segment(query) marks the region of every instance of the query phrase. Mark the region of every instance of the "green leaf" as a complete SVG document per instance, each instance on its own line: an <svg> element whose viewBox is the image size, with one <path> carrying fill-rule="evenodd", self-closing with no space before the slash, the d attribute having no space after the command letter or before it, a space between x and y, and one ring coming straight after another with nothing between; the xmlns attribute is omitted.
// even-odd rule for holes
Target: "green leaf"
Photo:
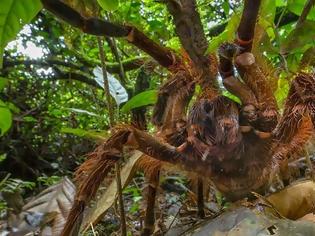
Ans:
<svg viewBox="0 0 315 236"><path fill-rule="evenodd" d="M240 19L240 15L241 14L237 13L233 15L232 15L228 22L228 23L225 29L222 33L215 37L214 36L210 42L209 41L209 46L207 50L207 55L208 53L212 53L224 42L230 41L230 42L234 40L235 36L235 33L239 24Z"/></svg>
<svg viewBox="0 0 315 236"><path fill-rule="evenodd" d="M138 94L130 99L121 109L122 112L127 112L135 108L153 104L155 104L157 100L157 90L149 90Z"/></svg>
<svg viewBox="0 0 315 236"><path fill-rule="evenodd" d="M72 134L81 137L83 137L95 139L102 139L106 138L107 134L105 133L100 132L93 130L87 130L76 128L72 128L64 127L59 130L63 133Z"/></svg>
<svg viewBox="0 0 315 236"><path fill-rule="evenodd" d="M113 11L117 9L119 4L119 1L117 0L97 0L98 4L106 11Z"/></svg>
<svg viewBox="0 0 315 236"><path fill-rule="evenodd" d="M4 135L10 128L12 124L12 115L9 108L8 108L4 102L0 100L0 137Z"/></svg>
<svg viewBox="0 0 315 236"><path fill-rule="evenodd" d="M3 154L1 154L0 157L0 163L6 159L7 154L5 153Z"/></svg>
<svg viewBox="0 0 315 236"><path fill-rule="evenodd" d="M222 7L226 16L229 16L230 6L228 1L226 0L225 0L222 5Z"/></svg>
<svg viewBox="0 0 315 236"><path fill-rule="evenodd" d="M274 39L275 39L275 34L274 30L273 25L270 21L268 21L263 18L262 17L259 21L259 23L263 28L266 32L271 41Z"/></svg>
<svg viewBox="0 0 315 236"><path fill-rule="evenodd" d="M279 77L277 89L275 92L275 96L279 107L282 107L287 96L290 86L290 82L288 79L288 75L287 73L283 71L280 75Z"/></svg>
<svg viewBox="0 0 315 236"><path fill-rule="evenodd" d="M179 50L181 46L180 42L178 37L173 37L166 42L166 46L175 50Z"/></svg>
<svg viewBox="0 0 315 236"><path fill-rule="evenodd" d="M14 113L20 113L20 109L14 104L10 102L8 102L6 103L7 107L8 108Z"/></svg>
<svg viewBox="0 0 315 236"><path fill-rule="evenodd" d="M57 176L53 175L54 176L41 176L37 178L37 182L41 183L46 186L50 186L55 185L62 181L62 177L61 176Z"/></svg>
<svg viewBox="0 0 315 236"><path fill-rule="evenodd" d="M286 6L286 1L284 0L276 0L275 3L276 1L276 6L279 7Z"/></svg>
<svg viewBox="0 0 315 236"><path fill-rule="evenodd" d="M276 12L276 4L275 0L263 0L262 3L260 11L260 18L264 18L263 19L272 23L274 22L274 20Z"/></svg>
<svg viewBox="0 0 315 236"><path fill-rule="evenodd" d="M305 5L307 1L308 0L288 0L288 7L289 11L290 11L297 15L301 15L302 12ZM313 7L310 11L307 17L307 19L311 20L315 20L315 8Z"/></svg>
<svg viewBox="0 0 315 236"><path fill-rule="evenodd" d="M295 29L291 32L285 37L283 37L281 44L281 54L288 54L286 53L292 54L298 52L303 52L313 45L315 45L315 40L314 36L315 28L315 21L306 20L301 26Z"/></svg>
<svg viewBox="0 0 315 236"><path fill-rule="evenodd" d="M30 116L25 116L24 118L23 116L23 121L28 122L37 122L37 121L34 117Z"/></svg>
<svg viewBox="0 0 315 236"><path fill-rule="evenodd" d="M0 59L0 70L2 67L3 53L4 49L8 42L14 39L23 26L31 21L33 17L35 17L42 7L40 0L0 0Z"/></svg>
<svg viewBox="0 0 315 236"><path fill-rule="evenodd" d="M227 91L224 91L223 94L223 96L225 96L229 98L235 102L241 104L241 102L239 98L231 93Z"/></svg>
<svg viewBox="0 0 315 236"><path fill-rule="evenodd" d="M8 79L6 79L2 77L0 77L0 91L3 90L3 89L6 85L8 83Z"/></svg>

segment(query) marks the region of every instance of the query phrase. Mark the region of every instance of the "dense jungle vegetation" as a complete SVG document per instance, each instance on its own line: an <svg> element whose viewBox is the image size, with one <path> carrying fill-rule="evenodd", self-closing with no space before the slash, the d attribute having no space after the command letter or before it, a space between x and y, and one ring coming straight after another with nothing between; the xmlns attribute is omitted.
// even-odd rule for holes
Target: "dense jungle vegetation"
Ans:
<svg viewBox="0 0 315 236"><path fill-rule="evenodd" d="M312 181L295 184L314 178L315 74L315 1L310 0L43 0L0 0L0 235L77 235L80 230L83 235L182 235L202 235L207 231L211 235L257 235L259 230L244 223L238 224L210 223L224 212L231 210L256 222L260 222L260 214L251 212L253 202L246 204L245 212L239 212L240 202L257 198L261 204L275 212L272 216L264 216L264 228L271 235L279 229L278 235L295 235L289 226L300 232L315 232L314 221L315 187ZM279 216L287 220L288 228L278 223ZM307 215L307 224L293 221ZM288 191L283 194L267 196L280 190ZM207 228L198 228L206 217Z"/></svg>

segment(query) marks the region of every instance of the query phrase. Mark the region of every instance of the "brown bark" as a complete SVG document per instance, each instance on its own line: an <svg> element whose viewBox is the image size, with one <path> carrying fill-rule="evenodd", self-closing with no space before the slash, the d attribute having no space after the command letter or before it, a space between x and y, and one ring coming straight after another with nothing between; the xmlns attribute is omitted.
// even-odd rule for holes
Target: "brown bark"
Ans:
<svg viewBox="0 0 315 236"><path fill-rule="evenodd" d="M261 2L261 0L245 0L244 7L244 8L240 22L237 32L237 37L236 41L238 45L242 47L241 52L250 52L252 48L253 39L254 37L255 27Z"/></svg>
<svg viewBox="0 0 315 236"><path fill-rule="evenodd" d="M4 70L7 70L11 68L11 67L23 65L23 66L28 67L31 65L35 65L45 67L63 66L69 68L82 71L89 71L90 67L91 67L95 66L95 62L92 63L88 62L87 65L82 66L78 64L67 62L57 59L34 60L23 60L11 58L11 59L4 58ZM140 58L130 59L122 61L122 64L124 68L124 71L128 71L137 69L143 65L146 61L147 58L139 57ZM118 63L113 63L107 62L106 65L107 71L110 73L118 74L120 69Z"/></svg>
<svg viewBox="0 0 315 236"><path fill-rule="evenodd" d="M76 11L64 3L58 0L41 0L45 8L51 12L55 15L68 23L73 26L79 28L84 32L90 34L100 36L119 37L123 37L127 39L127 41L133 44L150 55L151 56L164 67L169 67L177 61L176 56L171 50L164 47L156 43L141 32L136 28L132 26L126 26L115 24L105 20L101 20L96 18L86 18L82 16Z"/></svg>
<svg viewBox="0 0 315 236"><path fill-rule="evenodd" d="M127 41L133 44L151 56L161 65L165 67L169 67L173 65L180 60L177 58L176 54L169 49L160 45L156 43L152 40L150 39L143 33L136 28L132 26L125 27L129 29L129 33L127 37Z"/></svg>
<svg viewBox="0 0 315 236"><path fill-rule="evenodd" d="M171 0L167 0L167 6L170 13L172 14L176 32L180 39L182 45L194 63L198 67L204 67L208 68L209 61L205 54L207 49L208 45L201 22L199 14L197 8L195 0L176 0L178 1Z"/></svg>
<svg viewBox="0 0 315 236"><path fill-rule="evenodd" d="M296 28L301 27L302 23L303 24L312 8L314 7L315 3L315 1L313 0L307 0L307 1L299 18L296 24Z"/></svg>

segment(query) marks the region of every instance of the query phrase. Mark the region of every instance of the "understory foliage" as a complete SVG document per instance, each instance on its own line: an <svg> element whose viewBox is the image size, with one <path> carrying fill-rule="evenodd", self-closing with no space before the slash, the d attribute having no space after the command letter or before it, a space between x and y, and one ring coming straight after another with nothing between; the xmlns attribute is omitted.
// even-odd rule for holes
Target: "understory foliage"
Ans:
<svg viewBox="0 0 315 236"><path fill-rule="evenodd" d="M114 125L130 124L151 134L157 134L156 120L152 122L153 106L158 100L158 91L169 77L169 70L159 61L154 59L124 38L100 37L85 33L58 18L43 7L41 0L0 0L0 176L0 210L2 219L7 219L10 214L18 215L30 206L23 207L27 200L49 187L55 191L69 202L73 201L62 188L64 183L71 187L68 191L74 195L74 186L66 176L73 177L74 172L101 142L111 136L111 129ZM307 0L262 0L256 26L253 52L262 66L276 99L276 103L281 114L289 111L284 110L285 100L289 93L291 83L297 74L301 72L308 74L314 73L315 60L315 8L310 8L307 16L303 16L306 5L314 2ZM64 0L64 2L86 18L95 17L126 26L133 26L155 42L168 48L181 57L187 59L185 65L193 75L192 64L194 59L184 49L177 34L172 15L167 8L166 1L144 0L86 0L82 1ZM225 0L196 0L196 6L199 13L205 37L208 43L206 55L215 55L222 44L228 42L233 43L240 21L244 5L243 1ZM124 193L128 211L127 218L134 226L130 232L137 232L140 228L138 219L141 209L146 209L139 203L142 199L141 188L146 187L143 171L137 171L131 168L122 169ZM174 170L162 177L161 184L162 188L168 195L161 200L161 206L167 208L186 201L197 202L196 197L189 188L188 179ZM101 218L105 224L99 226L101 231L111 232L119 229L115 210L109 210L109 216ZM100 55L100 49L104 52L107 75L109 81L110 97L104 91L103 71L95 73L97 67L104 69ZM218 74L216 78L224 96L240 104L244 101L223 86L222 77ZM222 209L228 208L229 202L211 187L211 196ZM203 87L199 84L193 88L189 109L203 91ZM115 197L117 187L109 187L114 177L113 171L108 181L103 183ZM132 161L125 165L137 163L139 155L126 153ZM115 198L103 207L104 213L114 204ZM63 225L66 219L61 206L57 213L62 215ZM159 165L152 161L144 169ZM92 214L91 218L93 222L100 221ZM130 175L137 175L131 184ZM103 213L94 213L100 218ZM156 230L165 231L162 227ZM102 196L102 190L98 194Z"/></svg>

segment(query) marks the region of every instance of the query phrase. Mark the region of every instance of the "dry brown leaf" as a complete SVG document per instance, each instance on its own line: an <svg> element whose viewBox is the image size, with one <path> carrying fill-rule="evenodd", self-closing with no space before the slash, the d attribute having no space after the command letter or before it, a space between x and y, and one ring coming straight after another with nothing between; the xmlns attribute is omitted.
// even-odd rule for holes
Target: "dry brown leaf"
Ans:
<svg viewBox="0 0 315 236"><path fill-rule="evenodd" d="M276 193L271 195L267 198L280 213L285 217L295 220L302 217L307 214L313 212L315 205L315 182L308 180L307 181L303 181L295 183Z"/></svg>
<svg viewBox="0 0 315 236"><path fill-rule="evenodd" d="M31 232L40 231L42 235L48 236L59 235L62 230L71 207L74 199L75 193L75 187L73 183L65 176L62 181L46 189L39 194L22 208L22 212L18 215L12 215L8 223L12 228L13 231L19 235L24 235Z"/></svg>
<svg viewBox="0 0 315 236"><path fill-rule="evenodd" d="M117 191L116 180L113 180L112 182L102 196L98 199L96 201L93 207L87 210L87 214L85 216L83 220L82 226L84 230L85 230L90 227L90 224L96 224L101 218L104 214L114 203L117 196ZM133 176L137 168L137 163L144 154L142 152L136 151L135 152L130 158L129 158L127 162L124 166L121 171L121 178L122 186L124 187L129 183Z"/></svg>

